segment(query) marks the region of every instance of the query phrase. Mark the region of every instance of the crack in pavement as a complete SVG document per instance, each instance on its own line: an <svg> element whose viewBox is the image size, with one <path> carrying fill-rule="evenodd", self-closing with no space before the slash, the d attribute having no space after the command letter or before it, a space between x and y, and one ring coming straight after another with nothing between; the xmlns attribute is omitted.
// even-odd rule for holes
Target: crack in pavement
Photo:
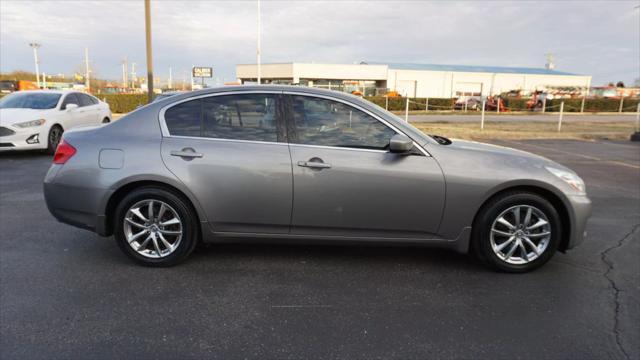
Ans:
<svg viewBox="0 0 640 360"><path fill-rule="evenodd" d="M620 301L619 297L621 290L610 275L614 267L613 261L607 260L607 254L611 251L622 247L628 239L632 238L635 233L640 229L640 224L636 224L632 227L631 231L624 236L614 245L606 249L600 253L602 262L606 263L607 269L603 275L609 282L614 292L614 332L616 343L619 349L624 355L626 359L631 359L621 342L619 325L620 305Z"/></svg>

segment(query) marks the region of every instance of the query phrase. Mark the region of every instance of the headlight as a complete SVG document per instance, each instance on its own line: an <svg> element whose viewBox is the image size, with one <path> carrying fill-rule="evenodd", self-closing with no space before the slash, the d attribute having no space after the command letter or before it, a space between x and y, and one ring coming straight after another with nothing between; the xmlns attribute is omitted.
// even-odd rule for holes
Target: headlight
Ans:
<svg viewBox="0 0 640 360"><path fill-rule="evenodd" d="M33 127L40 126L44 124L45 123L45 119L37 119L39 120L35 120L24 122L14 124L14 126L22 128Z"/></svg>
<svg viewBox="0 0 640 360"><path fill-rule="evenodd" d="M556 176L564 181L577 191L581 193L585 193L586 189L584 181L576 174L572 172L551 167L546 167L546 169Z"/></svg>

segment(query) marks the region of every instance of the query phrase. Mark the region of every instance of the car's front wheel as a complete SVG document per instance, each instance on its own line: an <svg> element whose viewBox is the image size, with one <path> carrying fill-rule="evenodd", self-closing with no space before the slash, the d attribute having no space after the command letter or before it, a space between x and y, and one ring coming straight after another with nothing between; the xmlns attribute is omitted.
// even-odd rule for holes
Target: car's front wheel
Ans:
<svg viewBox="0 0 640 360"><path fill-rule="evenodd" d="M561 227L560 218L557 211L549 201L537 194L524 192L512 192L500 196L492 200L483 207L477 217L473 227L473 248L477 256L486 263L496 269L508 272L526 272L541 266L551 258L557 250L561 235Z"/></svg>
<svg viewBox="0 0 640 360"><path fill-rule="evenodd" d="M63 129L58 125L53 125L49 131L47 138L47 144L46 153L51 155L55 154L57 147L60 142L62 138L63 133Z"/></svg>
<svg viewBox="0 0 640 360"><path fill-rule="evenodd" d="M121 250L138 263L149 266L172 266L185 259L195 248L198 238L198 225L197 216L184 198L172 192L160 187L149 186L135 190L123 198L116 210L114 236Z"/></svg>

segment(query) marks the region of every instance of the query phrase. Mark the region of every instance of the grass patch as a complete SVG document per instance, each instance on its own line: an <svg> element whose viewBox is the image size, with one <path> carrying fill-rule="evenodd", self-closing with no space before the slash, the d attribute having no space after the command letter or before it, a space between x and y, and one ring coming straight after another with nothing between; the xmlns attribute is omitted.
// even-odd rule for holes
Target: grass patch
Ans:
<svg viewBox="0 0 640 360"><path fill-rule="evenodd" d="M526 123L518 122L499 122L485 121L484 130L480 130L480 121L470 122L435 122L431 123L421 122L411 124L425 133L442 135L446 137L473 140L502 139L573 139L592 140L597 139L628 140L630 135L634 132L634 124L630 122L600 122L568 122L563 124L561 133L557 131L557 123L535 122Z"/></svg>

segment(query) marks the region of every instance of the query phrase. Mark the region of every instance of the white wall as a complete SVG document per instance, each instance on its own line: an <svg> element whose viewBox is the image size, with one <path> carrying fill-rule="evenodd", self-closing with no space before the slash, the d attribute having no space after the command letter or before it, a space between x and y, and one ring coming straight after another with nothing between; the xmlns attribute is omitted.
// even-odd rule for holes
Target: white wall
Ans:
<svg viewBox="0 0 640 360"><path fill-rule="evenodd" d="M483 73L415 70L404 70L388 69L387 86L392 90L398 91L401 95L407 95L411 97L455 97L456 91L467 92L481 92L483 96L493 95L512 90L520 89L531 92L537 90L541 90L548 86L565 86L586 87L590 86L591 77L576 75L544 75L500 73ZM407 85L411 81L415 81L414 92Z"/></svg>
<svg viewBox="0 0 640 360"><path fill-rule="evenodd" d="M294 74L293 69L293 64L290 63L286 64L265 64L261 65L261 78L276 78L280 79L285 78L293 78ZM236 77L239 79L253 79L257 78L257 65L251 64L243 64L239 65L236 65Z"/></svg>
<svg viewBox="0 0 640 360"><path fill-rule="evenodd" d="M335 64L294 63L287 64L263 64L261 67L261 77L264 79L280 79L284 78L291 79L296 83L301 79L353 80L385 80L387 76L388 65ZM254 64L236 65L236 75L237 79L257 78L257 65Z"/></svg>
<svg viewBox="0 0 640 360"><path fill-rule="evenodd" d="M385 80L387 77L388 65L371 65L349 64L320 64L298 63L293 64L295 78L310 79L352 80Z"/></svg>

